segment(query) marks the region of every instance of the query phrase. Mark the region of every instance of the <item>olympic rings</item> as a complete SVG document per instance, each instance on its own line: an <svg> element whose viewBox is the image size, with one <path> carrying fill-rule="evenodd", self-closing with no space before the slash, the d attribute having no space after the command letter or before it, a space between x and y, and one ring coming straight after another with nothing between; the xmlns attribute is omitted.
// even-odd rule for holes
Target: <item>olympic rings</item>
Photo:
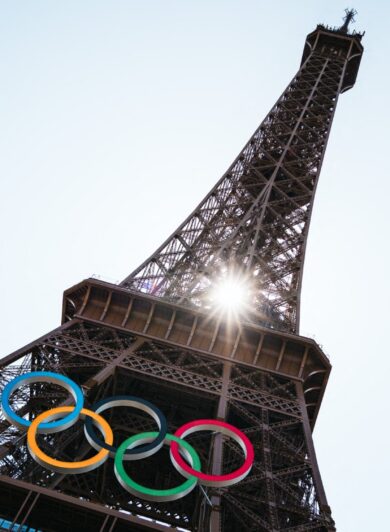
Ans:
<svg viewBox="0 0 390 532"><path fill-rule="evenodd" d="M45 454L38 446L36 440L36 436L38 425L45 419L56 419L66 412L74 411L74 407L70 406L64 406L51 409L39 415L34 419L29 428L27 434L27 438L28 448L33 458L42 466L59 473L69 473L76 474L91 471L105 462L109 455L109 451L105 449L101 449L96 455L86 460L73 462L66 462L57 460ZM87 409L83 408L80 413L81 418L88 416L94 419L108 444L113 444L113 432L107 421L100 415Z"/></svg>
<svg viewBox="0 0 390 532"><path fill-rule="evenodd" d="M51 372L41 371L36 371L29 374L20 375L6 385L3 391L1 399L1 405L3 413L7 420L22 430L26 430L31 425L31 421L24 419L16 414L11 408L9 404L9 400L11 395L19 386L40 381L47 382L60 385L70 392L75 400L76 405L67 416L60 420L49 423L43 423L38 429L37 433L55 433L70 427L77 422L84 403L84 397L82 391L76 383L67 377L63 375Z"/></svg>
<svg viewBox="0 0 390 532"><path fill-rule="evenodd" d="M180 455L177 442L173 441L170 448L170 454L173 464L180 473L188 478L192 475L198 478L204 486L223 487L232 485L237 483L247 476L252 466L254 459L254 450L252 445L248 438L239 430L233 426L223 421L203 419L191 422L184 425L176 431L175 436L182 438L196 432L207 430L214 430L232 437L240 446L244 452L245 456L244 464L234 472L223 475L209 475L195 470L188 466Z"/></svg>
<svg viewBox="0 0 390 532"><path fill-rule="evenodd" d="M22 430L27 430L27 446L32 457L42 466L56 472L76 474L91 471L105 462L109 456L114 458L114 472L121 486L133 495L147 500L160 502L177 500L189 494L197 484L215 487L226 487L237 483L247 476L251 469L254 459L254 450L252 444L244 433L235 427L225 422L212 419L202 419L185 424L176 431L174 435L167 433L167 422L165 417L157 407L148 401L134 396L115 396L98 401L89 409L83 408L84 402L83 393L79 386L66 376L47 371L36 371L15 378L5 386L1 398L1 408L7 420ZM235 440L244 452L244 463L236 470L227 474L216 475L201 472L201 464L199 456L195 450L184 438L196 432L209 430L224 434ZM22 418L11 409L9 402L11 395L19 386L40 381L57 384L69 391L75 400L75 406L58 406L40 414L32 421ZM170 445L170 457L174 466L186 479L181 485L167 489L148 488L135 482L125 470L123 460L137 460L151 456L161 449L164 444ZM67 429L77 422L80 417L84 422L85 436L92 447L98 451L92 458L74 462L67 462L55 459L44 453L37 444L36 435L40 433L54 433ZM111 428L106 420L100 415L104 411L115 406L130 406L148 414L157 422L159 432L145 432L129 437L117 448L113 446L114 436ZM97 435L94 426L97 427L102 437Z"/></svg>
<svg viewBox="0 0 390 532"><path fill-rule="evenodd" d="M174 488L159 490L145 487L137 483L128 475L123 466L123 460L126 450L131 449L139 444L152 441L160 433L154 432L146 432L131 437L124 441L120 446L115 456L114 469L117 478L122 487L132 494L149 501L162 502L173 501L183 497L190 493L195 487L197 483L197 479L193 476L180 485ZM174 442L182 447L183 453L190 462L195 471L200 471L201 467L200 459L194 448L188 442L170 434L166 434L164 443Z"/></svg>
<svg viewBox="0 0 390 532"><path fill-rule="evenodd" d="M167 422L165 417L159 409L151 403L141 398L130 396L115 396L99 401L90 408L98 414L107 409L117 406L127 406L136 408L149 414L157 423L160 430L155 439L149 443L133 449L127 449L124 454L124 460L136 460L148 457L157 452L163 446L167 431ZM84 428L86 437L92 447L98 450L102 447L110 451L110 457L114 459L117 448L102 441L96 434L93 427L92 418L87 417Z"/></svg>

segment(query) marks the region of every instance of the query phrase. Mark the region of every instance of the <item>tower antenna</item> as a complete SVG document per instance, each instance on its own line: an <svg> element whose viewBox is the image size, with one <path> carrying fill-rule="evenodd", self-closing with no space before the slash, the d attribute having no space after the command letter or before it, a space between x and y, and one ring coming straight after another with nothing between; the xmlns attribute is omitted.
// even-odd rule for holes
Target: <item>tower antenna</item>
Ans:
<svg viewBox="0 0 390 532"><path fill-rule="evenodd" d="M345 11L345 15L343 19L344 20L344 24L339 28L340 31L344 33L348 33L349 24L355 22L355 16L357 15L357 11L356 10L352 8L353 9L346 8Z"/></svg>

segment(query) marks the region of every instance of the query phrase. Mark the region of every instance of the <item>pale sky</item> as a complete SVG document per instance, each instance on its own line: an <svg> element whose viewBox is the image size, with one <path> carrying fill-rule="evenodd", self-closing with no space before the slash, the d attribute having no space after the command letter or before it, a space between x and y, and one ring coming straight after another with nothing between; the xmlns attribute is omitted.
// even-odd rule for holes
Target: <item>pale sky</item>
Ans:
<svg viewBox="0 0 390 532"><path fill-rule="evenodd" d="M177 227L225 171L298 69L306 35L320 22L339 26L346 4L338 0L309 1L221 0L91 0L62 2L3 0L0 4L1 101L0 158L1 310L0 348L2 357L60 325L62 291L95 273L109 280L122 280ZM304 273L301 333L316 338L330 357L333 368L314 434L322 478L339 532L383 531L388 527L389 428L388 424L389 330L389 187L388 105L390 39L388 2L365 0L353 6L359 11L355 29L366 30L365 51L355 88L341 95L315 201Z"/></svg>

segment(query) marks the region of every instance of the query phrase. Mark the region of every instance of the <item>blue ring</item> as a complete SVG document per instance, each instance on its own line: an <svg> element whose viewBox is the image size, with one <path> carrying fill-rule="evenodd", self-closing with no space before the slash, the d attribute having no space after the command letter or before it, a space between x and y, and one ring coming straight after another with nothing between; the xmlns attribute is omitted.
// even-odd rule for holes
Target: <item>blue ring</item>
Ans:
<svg viewBox="0 0 390 532"><path fill-rule="evenodd" d="M1 408L6 419L11 423L23 430L27 430L31 424L30 420L23 419L12 410L9 404L9 400L12 393L21 385L39 381L53 383L62 386L70 392L76 403L73 411L63 418L58 420L41 424L36 432L43 433L54 433L69 427L76 423L84 404L84 398L82 390L76 383L66 376L52 372L40 371L36 371L30 373L21 375L15 378L6 385L1 396Z"/></svg>
<svg viewBox="0 0 390 532"><path fill-rule="evenodd" d="M159 431L157 436L153 441L141 445L132 449L127 449L124 454L124 460L138 460L152 455L158 451L163 446L167 433L167 419L158 407L146 400L134 396L118 395L100 400L90 407L90 409L100 415L105 410L117 406L128 406L142 410L150 415L156 421L159 426ZM111 456L113 459L118 448L104 442L95 432L93 422L90 417L86 417L84 428L86 436L89 442L94 448L98 450L102 448L109 450Z"/></svg>

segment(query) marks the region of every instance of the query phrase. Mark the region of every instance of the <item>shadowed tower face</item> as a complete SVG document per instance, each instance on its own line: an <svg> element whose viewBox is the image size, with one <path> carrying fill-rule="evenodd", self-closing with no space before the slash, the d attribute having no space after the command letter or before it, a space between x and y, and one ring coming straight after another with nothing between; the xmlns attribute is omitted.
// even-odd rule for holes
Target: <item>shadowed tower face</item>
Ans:
<svg viewBox="0 0 390 532"><path fill-rule="evenodd" d="M0 528L16 530L121 532L175 529L203 532L270 531L335 531L319 471L311 435L332 365L314 340L298 336L300 295L305 248L316 187L339 95L354 86L362 54L361 34L349 31L354 12L348 11L340 29L319 25L306 39L301 65L296 75L221 180L169 239L119 286L89 278L64 292L62 325L0 361L0 389L14 378L32 371L49 371L64 374L82 387L88 409L97 401L115 395L137 396L156 405L166 417L170 434L189 421L208 418L223 420L240 429L254 445L255 457L251 473L237 485L222 488L197 486L187 497L171 502L154 502L128 493L117 481L111 457L101 467L83 474L66 474L45 468L33 459L26 445L26 433L0 418ZM243 451L233 440L204 431L188 438L200 456L202 470L218 475L236 470L243 463ZM23 384L10 395L10 408L29 421L54 406L73 404L68 392L50 382ZM88 458L92 453L80 421L59 433L39 435L38 444L48 455L71 462ZM171 463L165 448L152 456L126 466L137 482L152 488L168 488L184 482ZM156 422L144 410L112 405L104 414L113 431L115 446L135 434L156 429Z"/></svg>

